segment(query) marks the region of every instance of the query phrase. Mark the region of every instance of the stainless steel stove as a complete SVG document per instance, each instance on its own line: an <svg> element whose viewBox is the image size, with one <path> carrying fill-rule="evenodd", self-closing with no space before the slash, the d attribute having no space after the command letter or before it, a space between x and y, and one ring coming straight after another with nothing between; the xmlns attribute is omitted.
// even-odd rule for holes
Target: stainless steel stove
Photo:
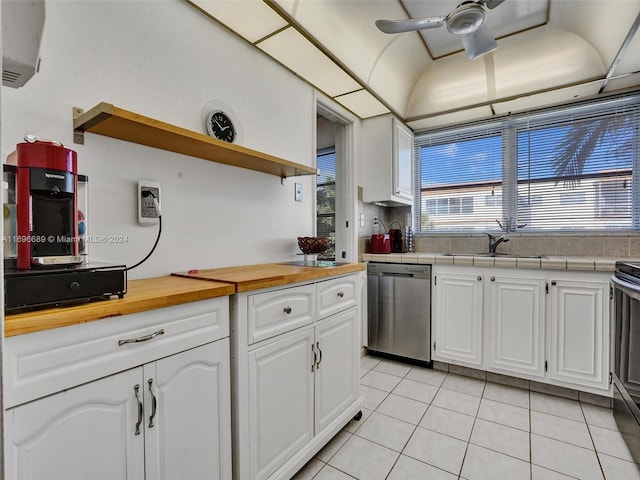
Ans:
<svg viewBox="0 0 640 480"><path fill-rule="evenodd" d="M614 398L614 415L628 447L636 462L640 462L640 263L619 261L616 265L615 272L612 278L614 289L614 329L612 333L614 341L614 356L611 375Z"/></svg>

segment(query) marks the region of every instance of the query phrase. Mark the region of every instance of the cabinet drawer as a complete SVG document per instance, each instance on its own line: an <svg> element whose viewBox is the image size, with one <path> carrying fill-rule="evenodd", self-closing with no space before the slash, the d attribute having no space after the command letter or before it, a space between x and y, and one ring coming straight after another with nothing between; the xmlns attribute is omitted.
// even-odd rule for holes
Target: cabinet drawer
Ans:
<svg viewBox="0 0 640 480"><path fill-rule="evenodd" d="M357 276L347 276L317 283L318 291L318 306L319 318L324 318L356 305L357 301L356 295L357 289Z"/></svg>
<svg viewBox="0 0 640 480"><path fill-rule="evenodd" d="M248 343L252 344L272 337L279 334L313 323L314 319L314 285L304 285L297 287L289 288L252 295L248 296Z"/></svg>
<svg viewBox="0 0 640 480"><path fill-rule="evenodd" d="M218 298L99 320L93 322L12 337L5 339L5 409L78 385L229 336L229 297ZM125 342L133 339L144 340L135 342Z"/></svg>

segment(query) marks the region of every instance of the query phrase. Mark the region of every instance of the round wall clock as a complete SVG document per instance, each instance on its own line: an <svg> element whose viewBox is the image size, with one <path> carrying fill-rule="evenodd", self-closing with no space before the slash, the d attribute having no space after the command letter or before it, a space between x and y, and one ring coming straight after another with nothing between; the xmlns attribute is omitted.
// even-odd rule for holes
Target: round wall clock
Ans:
<svg viewBox="0 0 640 480"><path fill-rule="evenodd" d="M242 140L242 133L240 123L238 118L230 107L219 101L210 101L203 107L202 114L202 120L204 129L207 134L217 139L231 143L240 143Z"/></svg>
<svg viewBox="0 0 640 480"><path fill-rule="evenodd" d="M230 143L234 142L236 135L235 127L232 121L224 111L220 110L215 110L207 113L206 123L207 133L211 136Z"/></svg>

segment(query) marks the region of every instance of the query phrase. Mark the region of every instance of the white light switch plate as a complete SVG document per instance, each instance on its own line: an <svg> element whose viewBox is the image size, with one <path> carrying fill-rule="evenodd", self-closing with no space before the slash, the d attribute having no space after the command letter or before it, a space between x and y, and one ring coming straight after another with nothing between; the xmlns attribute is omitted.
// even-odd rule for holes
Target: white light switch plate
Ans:
<svg viewBox="0 0 640 480"><path fill-rule="evenodd" d="M295 201L300 202L302 202L303 201L302 184L300 183L295 183Z"/></svg>

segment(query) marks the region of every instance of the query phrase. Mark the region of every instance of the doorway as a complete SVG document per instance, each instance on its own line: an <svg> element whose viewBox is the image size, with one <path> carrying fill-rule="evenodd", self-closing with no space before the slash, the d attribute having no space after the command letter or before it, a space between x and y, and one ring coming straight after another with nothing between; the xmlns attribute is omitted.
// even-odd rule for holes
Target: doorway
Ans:
<svg viewBox="0 0 640 480"><path fill-rule="evenodd" d="M318 94L317 98L316 131L316 166L319 170L316 180L316 231L318 236L324 236L330 238L331 246L322 258L339 262L357 262L357 230L355 222L356 213L354 163L354 124L357 118L331 100Z"/></svg>

